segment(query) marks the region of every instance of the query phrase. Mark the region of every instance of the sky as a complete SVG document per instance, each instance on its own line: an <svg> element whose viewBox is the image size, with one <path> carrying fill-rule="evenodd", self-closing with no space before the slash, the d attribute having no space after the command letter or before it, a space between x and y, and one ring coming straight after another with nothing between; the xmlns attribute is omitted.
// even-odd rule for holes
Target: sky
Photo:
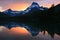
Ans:
<svg viewBox="0 0 60 40"><path fill-rule="evenodd" d="M21 11L19 10L24 10L32 4L32 2L37 2L40 6L49 7L52 5L50 4L55 4L55 5L60 3L60 0L0 0L0 11L6 10L10 8L10 9L15 10Z"/></svg>

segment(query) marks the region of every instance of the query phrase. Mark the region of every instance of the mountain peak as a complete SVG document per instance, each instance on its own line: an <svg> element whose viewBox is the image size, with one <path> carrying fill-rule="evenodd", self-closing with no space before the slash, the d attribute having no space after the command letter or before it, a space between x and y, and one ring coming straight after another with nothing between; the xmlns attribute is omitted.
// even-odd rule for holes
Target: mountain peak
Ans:
<svg viewBox="0 0 60 40"><path fill-rule="evenodd" d="M32 5L38 5L38 3L37 2L33 2Z"/></svg>
<svg viewBox="0 0 60 40"><path fill-rule="evenodd" d="M11 12L13 10L10 9L8 9L3 12Z"/></svg>
<svg viewBox="0 0 60 40"><path fill-rule="evenodd" d="M13 11L10 9L6 10L9 11Z"/></svg>
<svg viewBox="0 0 60 40"><path fill-rule="evenodd" d="M37 2L33 2L30 7L31 8L37 7L38 9L40 7L38 3Z"/></svg>
<svg viewBox="0 0 60 40"><path fill-rule="evenodd" d="M25 11L25 13L27 13L32 10L32 11L39 10L45 10L47 8L42 7L41 8L37 2L33 2Z"/></svg>

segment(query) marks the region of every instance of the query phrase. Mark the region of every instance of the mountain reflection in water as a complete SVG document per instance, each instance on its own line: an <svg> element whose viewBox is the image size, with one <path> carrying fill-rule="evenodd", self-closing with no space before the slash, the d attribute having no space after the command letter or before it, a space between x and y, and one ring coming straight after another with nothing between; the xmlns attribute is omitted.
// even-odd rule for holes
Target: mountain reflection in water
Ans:
<svg viewBox="0 0 60 40"><path fill-rule="evenodd" d="M53 27L54 24L47 25L47 26L49 26L49 27L46 27L46 25L43 24L43 26L36 22L27 22L25 23L25 22L3 22L3 23L0 23L0 25L1 27L0 27L0 38L1 40L5 40L3 38L5 38L6 40L12 40L13 39L13 40L26 40L27 39L27 40L39 40L40 38L41 40L53 40L54 39L54 40L60 40L60 36L59 35L60 35L60 29L56 27L57 28ZM25 38L25 36L27 37ZM14 35L15 34L15 35ZM23 36L22 36L23 35ZM16 39L15 39L16 38ZM25 39L24 38L25 38ZM28 38L28 39L27 39Z"/></svg>

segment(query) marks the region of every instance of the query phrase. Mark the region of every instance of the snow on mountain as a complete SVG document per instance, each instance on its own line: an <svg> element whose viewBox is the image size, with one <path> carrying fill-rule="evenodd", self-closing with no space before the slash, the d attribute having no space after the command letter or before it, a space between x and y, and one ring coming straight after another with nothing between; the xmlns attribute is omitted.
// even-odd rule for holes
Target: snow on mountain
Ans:
<svg viewBox="0 0 60 40"><path fill-rule="evenodd" d="M4 12L4 13L9 15L12 16L22 15L22 12L24 11L14 11L10 9L9 9L5 11Z"/></svg>
<svg viewBox="0 0 60 40"><path fill-rule="evenodd" d="M6 14L12 16L23 15L29 12L29 11L33 11L32 12L37 10L41 10L42 11L46 9L48 9L41 6L41 8L38 3L34 2L30 5L32 6L29 6L26 10L22 11L14 11L10 9L9 9L3 12Z"/></svg>
<svg viewBox="0 0 60 40"><path fill-rule="evenodd" d="M40 7L38 3L34 2L33 2L31 6L28 8L34 8L35 7L39 8Z"/></svg>
<svg viewBox="0 0 60 40"><path fill-rule="evenodd" d="M24 11L25 13L24 14L30 11L31 10L36 8L42 11L48 9L41 6L41 8L38 3L34 2L30 5L32 6L30 6Z"/></svg>

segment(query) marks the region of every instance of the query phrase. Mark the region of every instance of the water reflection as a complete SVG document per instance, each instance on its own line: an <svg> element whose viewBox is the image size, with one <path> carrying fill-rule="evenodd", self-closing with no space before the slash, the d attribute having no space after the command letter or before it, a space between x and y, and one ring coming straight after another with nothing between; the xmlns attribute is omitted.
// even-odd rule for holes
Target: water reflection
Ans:
<svg viewBox="0 0 60 40"><path fill-rule="evenodd" d="M11 40L12 40L12 37L13 37L13 40L14 38L18 38L19 40L26 40L27 39L27 40L39 40L40 38L41 40L53 40L54 37L54 40L60 40L60 36L59 35L60 35L60 31L59 31L60 29L56 27L57 28L53 27L53 25L51 24L50 25L47 25L47 26L50 26L50 27L46 27L46 25L44 26L44 25L42 26L42 25L40 25L39 23L36 23L36 22L27 22L25 23L25 22L24 23L22 22L21 24L20 22L4 22L4 23L0 23L0 25L1 27L0 27L0 38L9 38L10 39L11 38ZM20 39L20 36L22 39ZM26 39L25 36L27 37ZM24 37L25 39L23 39ZM8 39L5 39L8 40ZM14 39L17 40L17 39ZM2 35L4 35L2 36ZM28 38L28 39L27 38Z"/></svg>
<svg viewBox="0 0 60 40"><path fill-rule="evenodd" d="M13 27L15 28L11 28L10 31L15 34L22 35L28 35L29 34L29 30L28 32L24 27Z"/></svg>
<svg viewBox="0 0 60 40"><path fill-rule="evenodd" d="M40 30L39 28L32 27L36 25L31 26L33 25L30 25L22 23L10 22L11 23L1 24L1 26L4 26L10 29L10 28L15 27L19 27L17 26L22 27L23 27L27 29L32 35L33 36L39 35L38 34Z"/></svg>

